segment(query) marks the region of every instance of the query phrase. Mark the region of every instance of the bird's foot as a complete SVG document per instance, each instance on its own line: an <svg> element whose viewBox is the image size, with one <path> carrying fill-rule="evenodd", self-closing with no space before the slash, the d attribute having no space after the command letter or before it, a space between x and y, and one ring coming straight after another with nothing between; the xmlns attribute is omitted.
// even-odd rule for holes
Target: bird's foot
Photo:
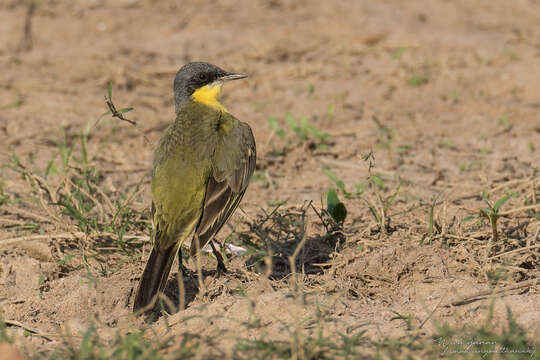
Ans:
<svg viewBox="0 0 540 360"><path fill-rule="evenodd" d="M214 254L218 263L216 268L217 274L218 277L222 275L227 273L228 271L225 265L223 257L219 251L216 248L213 242L210 242L211 247Z"/></svg>

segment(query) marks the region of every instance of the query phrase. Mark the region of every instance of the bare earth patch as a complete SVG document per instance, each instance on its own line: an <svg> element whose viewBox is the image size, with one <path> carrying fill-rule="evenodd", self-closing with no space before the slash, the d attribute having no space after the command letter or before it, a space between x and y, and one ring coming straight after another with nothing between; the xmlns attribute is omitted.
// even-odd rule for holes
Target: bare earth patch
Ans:
<svg viewBox="0 0 540 360"><path fill-rule="evenodd" d="M529 358L540 356L540 167L540 3L530 0L476 2L464 1L202 1L196 2L103 0L80 2L7 0L0 5L0 43L0 238L0 341L8 341L27 356L87 358L292 358L309 359L407 356L418 358L458 357ZM174 115L172 80L179 67L192 60L205 60L228 70L248 73L249 79L226 86L222 100L230 112L253 127L259 157L256 172L240 208L219 235L219 240L245 247L247 254L229 256L229 273L218 277L214 258L205 252L198 263L186 257L184 281L170 277L163 303L165 314L152 323L131 313L134 289L151 246L149 174L155 144ZM95 122L107 109L104 98L111 80L115 106L136 108L125 116L137 122L137 127L106 116ZM344 222L339 224L326 195L333 188L348 212Z"/></svg>

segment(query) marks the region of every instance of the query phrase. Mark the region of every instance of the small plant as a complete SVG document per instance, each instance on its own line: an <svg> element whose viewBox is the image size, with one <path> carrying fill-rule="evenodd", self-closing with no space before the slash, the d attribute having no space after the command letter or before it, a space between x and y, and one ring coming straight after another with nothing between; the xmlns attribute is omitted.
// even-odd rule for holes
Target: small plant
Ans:
<svg viewBox="0 0 540 360"><path fill-rule="evenodd" d="M103 360L108 359L141 359L152 360L165 359L160 353L161 350L166 349L171 350L172 342L172 337L170 336L161 339L154 335L152 339L147 339L142 332L133 332L125 334L118 333L114 340L109 341L102 339L98 331L94 325L91 325L85 332L79 345L75 345L72 340L70 334L64 334L63 343L58 346L52 354L49 354L48 358L93 359ZM189 347L182 346L182 350L188 350Z"/></svg>
<svg viewBox="0 0 540 360"><path fill-rule="evenodd" d="M284 139L285 139L286 135L286 133L284 129L280 127L280 126L277 119L273 117L270 117L268 120L269 125L274 134L276 134L279 138Z"/></svg>
<svg viewBox="0 0 540 360"><path fill-rule="evenodd" d="M401 46L391 52L391 58L395 60L397 60L401 58L404 53L408 50L408 46Z"/></svg>
<svg viewBox="0 0 540 360"><path fill-rule="evenodd" d="M538 210L534 209L535 205L539 205L538 201L535 201L534 195L532 200L527 199L525 202L525 205L529 207L531 207L527 212L528 216L529 216L538 220L540 220L540 211L536 211ZM1 202L1 197L0 199L0 204Z"/></svg>
<svg viewBox="0 0 540 360"><path fill-rule="evenodd" d="M270 186L270 182L266 173L266 171L262 170L255 170L251 179L251 182L261 182L264 188L265 187L266 188Z"/></svg>
<svg viewBox="0 0 540 360"><path fill-rule="evenodd" d="M22 106L24 103L25 99L22 95L18 94L16 94L16 100L11 103L4 105L0 105L0 110L6 110L12 108L16 108Z"/></svg>
<svg viewBox="0 0 540 360"><path fill-rule="evenodd" d="M286 127L281 127L276 117L271 117L267 120L272 131L272 136L277 135L285 144L283 148L277 150L278 153L286 153L289 147L293 145L294 142L301 143L310 142L310 148L317 150L321 150L327 148L330 144L330 134L321 131L307 121L307 118L304 116L299 119L295 118L292 114L286 112L285 119ZM331 114L329 111L329 116L333 114L333 109ZM290 136L287 134L294 134L294 136Z"/></svg>
<svg viewBox="0 0 540 360"><path fill-rule="evenodd" d="M376 221L380 226L382 230L386 232L389 222L388 210L395 200L400 190L400 185L397 186L393 193L386 197L382 196L379 190L385 188L382 186L385 186L380 177L371 175L370 178L370 182L377 198L378 206L368 200L364 197L361 199L367 204L370 211Z"/></svg>
<svg viewBox="0 0 540 360"><path fill-rule="evenodd" d="M397 316L392 317L390 320L391 321L398 320L402 320L405 322L407 331L411 331L413 329L412 322L414 318L411 315L407 314L401 314L395 311L391 311Z"/></svg>
<svg viewBox="0 0 540 360"><path fill-rule="evenodd" d="M345 195L349 194L345 188L345 185L342 180L337 177L330 169L324 169L324 173L328 176L328 178L334 182L340 191L341 190Z"/></svg>
<svg viewBox="0 0 540 360"><path fill-rule="evenodd" d="M58 150L52 159L48 163L44 173L45 179L51 175L56 174L60 174L62 175L66 173L68 169L69 162L71 158L73 148L67 145L65 130L64 132L64 137L63 141L59 141L55 142L56 147L57 145ZM61 167L59 170L56 164L56 160L60 155L60 163Z"/></svg>
<svg viewBox="0 0 540 360"><path fill-rule="evenodd" d="M307 139L307 131L308 127L307 120L305 116L300 119L300 121L297 121L290 113L286 113L285 115L285 119L289 129L296 133L301 140L303 141Z"/></svg>
<svg viewBox="0 0 540 360"><path fill-rule="evenodd" d="M507 324L503 328L501 332L494 331L489 324L482 326L467 326L461 329L455 328L448 325L436 325L437 333L433 336L434 344L439 352L440 356L469 353L472 354L478 354L478 359L489 359L494 354L500 354L497 358L512 359L533 359L537 358L537 349L535 349L538 344L529 339L525 331L517 324L509 307L507 307ZM488 320L492 317L488 315Z"/></svg>
<svg viewBox="0 0 540 360"><path fill-rule="evenodd" d="M365 189L367 185L363 183L356 184L355 186L355 190L351 192L348 191L343 181L333 172L329 169L324 169L324 172L331 181L334 182L337 187L337 189L341 191L345 197L346 198L354 198L362 194Z"/></svg>
<svg viewBox="0 0 540 360"><path fill-rule="evenodd" d="M510 48L504 48L502 52L504 52L502 53L511 59L514 60L519 60L519 56L517 52Z"/></svg>
<svg viewBox="0 0 540 360"><path fill-rule="evenodd" d="M346 218L347 214L347 210L343 202L339 200L337 193L335 189L330 189L327 193L327 211L335 221L338 224L342 224Z"/></svg>
<svg viewBox="0 0 540 360"><path fill-rule="evenodd" d="M137 122L126 118L122 115L135 109L132 107L117 109L113 102L112 97L112 91L113 83L111 80L109 83L107 95L105 97L106 104L109 110L98 117L94 124L95 127L101 119L106 115L110 115L114 118L118 118L119 120L124 121L132 125L137 130L147 143L151 144L151 143L147 136L137 126Z"/></svg>
<svg viewBox="0 0 540 360"><path fill-rule="evenodd" d="M301 330L299 334L290 330L291 335L289 341L280 341L263 338L250 339L252 338L239 339L238 343L235 345L233 358L242 359L356 359L365 357L363 350L369 344L369 340L365 336L365 331L361 331L356 334L345 334L338 331L334 337L323 336L321 332L314 334L303 334L306 330Z"/></svg>
<svg viewBox="0 0 540 360"><path fill-rule="evenodd" d="M337 191L339 191L348 199L360 197L361 200L365 202L369 209L375 220L385 232L388 224L388 210L395 200L400 190L400 184L389 196L385 197L381 196L381 191L387 191L387 186L381 176L376 174L371 174L372 163L370 163L369 175L367 183L359 183L355 185L355 190L352 192L348 191L344 183L335 173L328 169L325 169L324 172L328 177L336 185L337 189L332 189L327 194L328 202L330 205L330 198L335 205L336 204ZM378 205L364 196L365 193L368 188L372 188L376 196ZM366 161L372 159L372 155L371 153L364 157ZM338 214L341 214L343 210L337 207ZM346 208L344 212L346 217ZM336 197L332 195L336 193Z"/></svg>
<svg viewBox="0 0 540 360"><path fill-rule="evenodd" d="M376 124L377 128L377 142L376 146L379 148L390 150L393 142L395 138L395 132L392 128L385 125L374 115L371 120Z"/></svg>
<svg viewBox="0 0 540 360"><path fill-rule="evenodd" d="M368 162L368 171L369 175L368 180L369 185L375 194L377 201L376 203L372 202L364 196L360 197L367 205L371 213L383 232L388 232L390 218L388 215L388 211L390 207L396 199L401 187L401 183L397 185L393 193L386 197L381 194L381 191L386 191L389 189L380 175L374 174L371 171L374 165L375 160L372 151L363 157L364 161Z"/></svg>
<svg viewBox="0 0 540 360"><path fill-rule="evenodd" d="M502 128L506 131L510 130L512 126L508 117L506 114L503 114L503 115L499 117L498 121L497 121L499 126L504 127Z"/></svg>
<svg viewBox="0 0 540 360"><path fill-rule="evenodd" d="M331 104L328 109L327 114L327 120L330 124L332 122L334 118L335 106L334 104Z"/></svg>
<svg viewBox="0 0 540 360"><path fill-rule="evenodd" d="M132 107L124 108L117 110L112 100L112 89L113 83L111 80L109 83L107 96L105 98L107 106L110 110L101 115L99 119L98 120L102 118L102 117L110 114L111 115L123 121L125 121L133 125L136 125L136 122L125 118L123 114L131 111L135 109Z"/></svg>
<svg viewBox="0 0 540 360"><path fill-rule="evenodd" d="M517 196L515 194L511 194L500 198L493 206L485 196L484 200L487 204L489 206L480 210L480 216L487 218L490 222L492 230L492 238L491 242L490 249L492 249L493 245L497 244L499 239L498 234L497 224L499 217L499 210L501 206L505 203L511 198Z"/></svg>
<svg viewBox="0 0 540 360"><path fill-rule="evenodd" d="M411 87L418 87L427 83L428 83L429 79L429 77L425 74L417 74L419 75L414 75L410 77L408 81L408 85Z"/></svg>
<svg viewBox="0 0 540 360"><path fill-rule="evenodd" d="M12 339L8 336L6 328L6 324L3 317L0 314L0 344L4 342L12 343Z"/></svg>
<svg viewBox="0 0 540 360"><path fill-rule="evenodd" d="M30 170L12 150L8 167L20 174L28 181L41 207L45 211L45 215L41 217L54 222L60 221L63 214L67 221L61 221L63 230L71 232L76 227L84 236L77 235L81 245L85 247L83 263L88 266L87 258L94 258L103 263L108 262L100 254L112 245L126 255L133 256L142 244L135 239L140 238L135 233L148 232L151 224L146 213L135 210L131 205L140 192L140 183L136 185L134 191L128 196L118 192L113 192L103 188L104 177L92 164L93 158L87 150L88 130L74 138L80 141L71 141L74 135L64 132L62 139L55 142L57 149L53 156L44 169ZM109 113L121 115L132 108L117 110L112 103L112 84L109 84L107 102L110 109ZM44 231L41 226L23 223L16 221L16 228L38 232ZM64 268L73 254L68 254L65 261L58 266ZM44 173L42 178L38 173Z"/></svg>
<svg viewBox="0 0 540 360"><path fill-rule="evenodd" d="M324 142L326 140L331 136L327 133L320 131L312 125L308 123L307 118L304 116L297 120L291 113L285 113L285 119L289 129L296 133L300 140L305 141L308 139L308 134L310 134L317 139Z"/></svg>
<svg viewBox="0 0 540 360"><path fill-rule="evenodd" d="M453 104L455 104L459 103L459 93L457 89L455 89L451 91L451 93L450 97Z"/></svg>

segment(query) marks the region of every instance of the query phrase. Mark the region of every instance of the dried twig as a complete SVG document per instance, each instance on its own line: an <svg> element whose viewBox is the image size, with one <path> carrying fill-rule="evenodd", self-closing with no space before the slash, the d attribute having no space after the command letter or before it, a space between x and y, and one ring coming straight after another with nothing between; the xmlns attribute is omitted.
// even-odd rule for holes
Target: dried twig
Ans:
<svg viewBox="0 0 540 360"><path fill-rule="evenodd" d="M107 194L97 185L88 182L88 185L94 189L94 190L100 194L102 198L105 202L109 208L109 212L113 214L116 210L111 200Z"/></svg>
<svg viewBox="0 0 540 360"><path fill-rule="evenodd" d="M24 28L23 33L18 46L18 51L30 51L33 45L32 36L32 21L36 8L36 0L27 0L27 6L26 10Z"/></svg>
<svg viewBox="0 0 540 360"><path fill-rule="evenodd" d="M91 234L87 234L83 232L65 232L63 233L36 235L24 236L0 240L0 247L2 246L15 244L20 242L33 241L47 240L58 239L76 239L85 237L88 238L93 239L101 237L109 237L115 239L119 238L117 234L106 232L99 232ZM124 234L123 237L127 238L131 238L144 241L150 240L148 236L143 236L132 234Z"/></svg>
<svg viewBox="0 0 540 360"><path fill-rule="evenodd" d="M6 212L25 218L34 220L38 222L54 223L53 220L47 217L33 213L33 212L19 208L16 207L11 205L4 205L3 208Z"/></svg>
<svg viewBox="0 0 540 360"><path fill-rule="evenodd" d="M540 209L540 204L534 204L536 205L531 205L513 209L499 213L499 216L503 216L518 212L530 210Z"/></svg>
<svg viewBox="0 0 540 360"><path fill-rule="evenodd" d="M520 184L529 181L529 179L513 179L515 180L510 180L503 183L497 186L490 190L489 189L489 193L493 193L503 189L507 188L512 185Z"/></svg>
<svg viewBox="0 0 540 360"><path fill-rule="evenodd" d="M51 240L55 238L58 239L72 239L77 237L81 237L86 235L85 233L81 232L69 233L68 232L64 233L39 235L22 236L20 237L6 239L4 240L0 240L0 246L12 245L21 242L31 241L44 240Z"/></svg>
<svg viewBox="0 0 540 360"><path fill-rule="evenodd" d="M41 177L28 170L20 161L17 164L17 166L21 171L23 175L31 179L47 196L49 201L53 203L57 202L56 201L56 196L55 194L48 185L46 181Z"/></svg>
<svg viewBox="0 0 540 360"><path fill-rule="evenodd" d="M461 236L450 234L438 234L433 237L432 240L435 240L443 238L449 238L457 240L476 241L482 240L480 239L469 236Z"/></svg>
<svg viewBox="0 0 540 360"><path fill-rule="evenodd" d="M503 294L510 291L524 288L528 288L540 283L540 279L534 279L521 282L501 288L497 289L491 289L479 291L471 294L457 297L449 301L442 306L446 307L451 306L456 306L463 305L478 298L488 296L492 294Z"/></svg>
<svg viewBox="0 0 540 360"><path fill-rule="evenodd" d="M67 180L70 184L70 185L74 187L93 202L97 207L99 211L99 217L101 222L103 222L105 217L105 212L101 203L101 202L92 195L81 186L77 186L71 179L67 178Z"/></svg>
<svg viewBox="0 0 540 360"><path fill-rule="evenodd" d="M18 226L22 226L28 223L26 222L21 220L17 220L0 218L0 224L4 226L5 227Z"/></svg>
<svg viewBox="0 0 540 360"><path fill-rule="evenodd" d="M502 257L519 253L532 250L535 249L540 248L540 244L530 245L531 244L527 245L527 246L509 251L492 256L489 258L492 259ZM539 233L540 233L540 228L539 228L534 236L529 237L527 240L531 239L532 238L537 238ZM528 241L526 242L529 243Z"/></svg>
<svg viewBox="0 0 540 360"><path fill-rule="evenodd" d="M334 160L332 159L322 158L318 159L323 165L330 166L345 168L355 169L364 171L369 172L366 168L367 167L354 162ZM391 177L395 177L396 173L382 169L378 168L376 169L370 169L374 172L381 175Z"/></svg>
<svg viewBox="0 0 540 360"><path fill-rule="evenodd" d="M109 111L101 115L95 122L93 126L95 127L103 117L109 114L113 117L115 117L121 120L129 123L135 127L137 131L141 134L147 143L151 145L152 144L143 131L140 130L137 126L137 122L129 119L125 118L123 114L130 111L135 110L132 107L120 109L118 110L114 104L112 100L112 81L109 81L108 94L105 98L106 104L109 110Z"/></svg>
<svg viewBox="0 0 540 360"><path fill-rule="evenodd" d="M148 166L124 166L124 167L104 168L99 170L103 173L107 173L126 172L136 172L149 171L150 167Z"/></svg>
<svg viewBox="0 0 540 360"><path fill-rule="evenodd" d="M145 188L141 186L146 176L147 175L143 175L140 180L132 194L128 196L122 205L122 206L117 209L114 214L113 218L112 223L116 222L118 216L122 210L123 209L131 204L135 197L139 195L146 190L145 189Z"/></svg>
<svg viewBox="0 0 540 360"><path fill-rule="evenodd" d="M50 334L44 333L41 331L35 328L29 326L17 321L13 320L6 320L5 318L4 323L8 325L19 327L37 336L39 336L45 339L50 341L54 341L51 336L55 336L54 334Z"/></svg>
<svg viewBox="0 0 540 360"><path fill-rule="evenodd" d="M106 103L111 113L112 117L116 117L121 120L124 121L125 121L135 126L138 124L134 121L126 118L122 115L122 112L119 112L116 108L111 99L106 98Z"/></svg>

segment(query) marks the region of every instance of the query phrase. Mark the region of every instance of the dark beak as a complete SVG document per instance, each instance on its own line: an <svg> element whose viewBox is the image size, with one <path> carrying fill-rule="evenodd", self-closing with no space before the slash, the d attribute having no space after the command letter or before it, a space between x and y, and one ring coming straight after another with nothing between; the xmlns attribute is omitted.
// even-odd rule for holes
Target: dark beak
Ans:
<svg viewBox="0 0 540 360"><path fill-rule="evenodd" d="M245 74L229 73L219 78L219 80L225 81L241 79L248 77L249 76Z"/></svg>

